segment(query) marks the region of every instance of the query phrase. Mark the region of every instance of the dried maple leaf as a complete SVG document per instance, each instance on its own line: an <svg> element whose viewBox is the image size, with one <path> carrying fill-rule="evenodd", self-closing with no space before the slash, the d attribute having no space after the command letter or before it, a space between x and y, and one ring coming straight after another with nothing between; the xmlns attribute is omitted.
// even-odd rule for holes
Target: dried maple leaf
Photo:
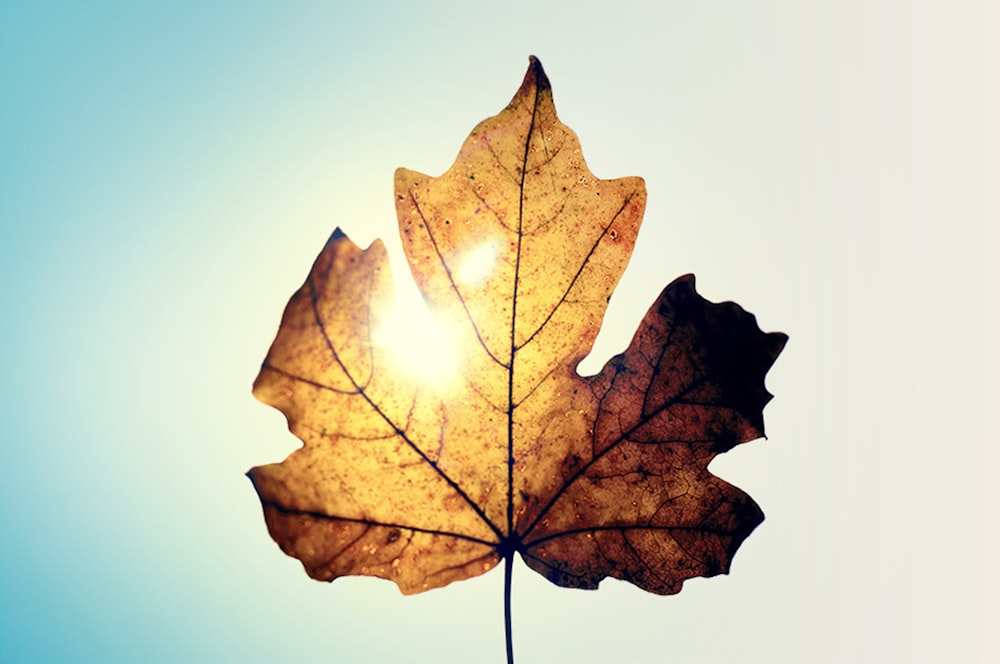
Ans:
<svg viewBox="0 0 1000 664"><path fill-rule="evenodd" d="M460 359L461 377L444 389L401 370L378 336L391 315L393 292L384 246L377 241L363 251L336 230L301 288L293 295L254 387L256 397L286 414L290 430L305 443L282 463L256 467L249 474L259 494L271 536L317 580L367 574L393 580L404 593L414 593L484 573L505 559L508 608L511 559L518 552L527 565L563 587L594 588L607 576L622 578L652 593L675 594L685 579L727 572L734 552L764 516L748 495L707 472L714 455L763 435L764 377L785 343L785 334L761 332L753 316L733 303L711 304L696 294L692 275L671 283L648 311L628 349L591 377L580 377L575 368L591 349L611 294L630 257L644 208L645 190L641 178L599 180L586 168L576 136L556 118L549 81L533 57L522 85L503 112L479 124L465 142L454 165L437 179L402 168L396 172L395 191L401 236L413 276L435 314L453 325L448 347Z"/></svg>

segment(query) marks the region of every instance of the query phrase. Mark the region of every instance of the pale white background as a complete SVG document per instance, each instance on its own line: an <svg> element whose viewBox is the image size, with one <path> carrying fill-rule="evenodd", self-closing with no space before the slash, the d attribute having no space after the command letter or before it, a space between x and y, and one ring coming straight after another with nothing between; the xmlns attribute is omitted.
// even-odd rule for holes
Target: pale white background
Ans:
<svg viewBox="0 0 1000 664"><path fill-rule="evenodd" d="M984 2L531 3L24 3L0 1L0 311L4 369L0 374L0 659L14 661L502 661L502 574L497 572L418 596L402 597L391 583L365 578L314 583L269 540L245 469L281 458L295 446L280 414L252 400L248 391L289 296L336 225L362 245L383 237L401 274L390 182L397 165L440 174L476 122L501 110L518 86L531 53L542 58L562 120L579 133L590 168L602 178L641 174L649 190L646 221L588 368L621 350L659 290L677 275L694 271L707 298L736 300L791 340L767 380L776 397L765 412L769 437L717 459L712 469L756 498L768 518L741 548L729 577L690 581L678 597L657 597L609 580L596 593L558 589L519 564L514 577L514 627L518 662L718 662L995 661L997 608L996 527L998 321L996 311L1000 167L1000 4Z"/></svg>

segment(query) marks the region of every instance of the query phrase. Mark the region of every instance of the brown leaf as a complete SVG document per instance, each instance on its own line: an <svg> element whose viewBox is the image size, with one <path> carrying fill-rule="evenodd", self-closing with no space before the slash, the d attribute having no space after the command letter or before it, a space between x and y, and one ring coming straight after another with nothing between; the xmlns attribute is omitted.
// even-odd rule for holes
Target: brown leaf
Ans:
<svg viewBox="0 0 1000 664"><path fill-rule="evenodd" d="M592 377L579 377L575 368L591 349L611 294L628 261L645 205L642 179L599 180L586 168L576 136L556 118L549 81L533 57L523 84L505 110L475 127L450 170L436 178L400 168L396 173L395 194L401 236L413 276L437 317L451 324L447 347L458 358L461 374L445 387L406 372L379 335L392 318L393 294L385 251L380 241L362 251L337 229L287 306L280 328L253 388L256 397L286 414L290 430L305 443L283 462L250 470L272 537L317 580L357 574L389 578L408 594L484 573L517 551L530 567L562 586L593 588L606 576L619 577L655 593L678 593L684 579L727 572L733 553L764 516L749 496L707 472L708 462L734 445L763 436L764 376L787 340L783 333L761 333L753 316L733 303L711 304L695 293L693 276L682 277L667 287L646 315L628 349Z"/></svg>

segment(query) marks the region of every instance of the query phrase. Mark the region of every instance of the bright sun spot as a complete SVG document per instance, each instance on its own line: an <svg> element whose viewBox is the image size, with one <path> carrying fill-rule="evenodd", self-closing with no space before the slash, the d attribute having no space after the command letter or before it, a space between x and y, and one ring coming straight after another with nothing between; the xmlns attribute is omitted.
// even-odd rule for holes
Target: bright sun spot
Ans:
<svg viewBox="0 0 1000 664"><path fill-rule="evenodd" d="M468 286L477 286L483 283L489 276L493 270L497 259L497 250L495 244L491 242L487 242L469 250L460 256L454 275L455 280L460 284Z"/></svg>
<svg viewBox="0 0 1000 664"><path fill-rule="evenodd" d="M373 334L373 343L387 353L395 369L409 375L435 390L443 390L453 385L460 374L461 361L457 333L447 321L434 316L411 282L396 279L397 300L394 307L383 319ZM478 287L488 279L496 265L498 254L495 242L485 242L461 253L456 257L451 275L457 286Z"/></svg>
<svg viewBox="0 0 1000 664"><path fill-rule="evenodd" d="M376 346L388 352L395 368L435 389L443 389L449 386L458 375L460 359L454 331L446 324L433 316L426 304L411 286L409 289L397 288L398 295L395 307L382 321L380 327L374 331L373 341Z"/></svg>

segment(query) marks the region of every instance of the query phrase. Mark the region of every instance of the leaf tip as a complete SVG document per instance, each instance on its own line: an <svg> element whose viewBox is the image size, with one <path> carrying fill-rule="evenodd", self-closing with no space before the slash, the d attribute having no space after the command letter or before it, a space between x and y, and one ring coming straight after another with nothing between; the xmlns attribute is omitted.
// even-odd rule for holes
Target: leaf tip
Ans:
<svg viewBox="0 0 1000 664"><path fill-rule="evenodd" d="M525 76L524 83L534 83L538 91L551 90L551 85L539 59L534 55L529 55L529 66Z"/></svg>
<svg viewBox="0 0 1000 664"><path fill-rule="evenodd" d="M255 490L257 490L259 495L258 483L261 466L255 466L251 468L244 474L246 478L250 480Z"/></svg>
<svg viewBox="0 0 1000 664"><path fill-rule="evenodd" d="M529 65L521 85L511 101L511 105L526 104L530 107L540 99L547 99L551 104L551 84L538 58L533 55L529 55Z"/></svg>
<svg viewBox="0 0 1000 664"><path fill-rule="evenodd" d="M339 240L348 238L346 234L339 226L334 229L327 242L327 246Z"/></svg>

